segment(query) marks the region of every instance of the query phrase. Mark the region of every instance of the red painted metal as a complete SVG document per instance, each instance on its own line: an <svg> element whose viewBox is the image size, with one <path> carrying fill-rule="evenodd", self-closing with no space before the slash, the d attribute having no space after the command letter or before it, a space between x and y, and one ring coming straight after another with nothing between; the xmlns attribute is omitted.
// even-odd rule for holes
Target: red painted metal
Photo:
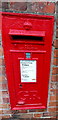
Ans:
<svg viewBox="0 0 58 120"><path fill-rule="evenodd" d="M10 96L10 101L12 110L27 109L43 109L47 107L48 89L48 85L50 69L50 65L51 53L52 44L53 30L54 18L53 16L37 15L27 14L13 13L9 13L3 12L2 15L2 33L4 53L6 66L6 71L8 80L8 84ZM34 63L33 70L33 72L35 72L36 79L33 79L33 83L32 81L30 82L28 78L27 81L27 82L22 81L22 76L26 75L25 74L21 74L22 72L22 68L23 70L25 69L26 71L23 71L27 73L27 71L30 70L31 70L28 74L32 77L32 68L29 68ZM29 66L29 67L24 66L25 68L22 67L24 63L25 65ZM31 78L30 79L31 81Z"/></svg>
<svg viewBox="0 0 58 120"><path fill-rule="evenodd" d="M26 33L26 30L19 30L13 29L15 30L10 30L9 33L9 35L15 35L28 36L33 36L40 37L44 37L45 36L45 32L43 31L27 31Z"/></svg>

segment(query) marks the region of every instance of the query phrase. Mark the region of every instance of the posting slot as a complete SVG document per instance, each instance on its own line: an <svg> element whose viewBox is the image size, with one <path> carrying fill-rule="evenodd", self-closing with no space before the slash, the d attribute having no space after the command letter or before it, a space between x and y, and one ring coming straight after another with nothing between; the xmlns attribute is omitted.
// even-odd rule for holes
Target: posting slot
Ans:
<svg viewBox="0 0 58 120"><path fill-rule="evenodd" d="M9 34L11 37L12 43L16 42L19 43L23 43L21 42L26 43L37 43L41 44L39 43L43 44L44 44L45 39L44 41L45 36L45 32L43 31L38 31L40 32L36 31L32 31L20 30L11 30L10 29Z"/></svg>

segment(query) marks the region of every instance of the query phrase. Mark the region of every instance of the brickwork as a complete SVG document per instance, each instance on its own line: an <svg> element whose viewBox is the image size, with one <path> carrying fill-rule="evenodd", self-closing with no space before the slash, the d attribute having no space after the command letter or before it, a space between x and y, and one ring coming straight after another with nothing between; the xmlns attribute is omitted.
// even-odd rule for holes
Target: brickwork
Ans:
<svg viewBox="0 0 58 120"><path fill-rule="evenodd" d="M8 2L8 3L6 2L2 3L2 9L3 11L18 12L25 12L29 13L42 14L52 15L55 16L55 20L54 35L54 39L53 37L54 43L52 47L52 50L51 65L50 75L49 86L48 98L47 105L47 109L43 110L44 109L40 110L38 109L34 110L36 109L26 110L17 110L15 111L11 110L9 98L9 95L7 83L7 79L5 71L5 66L3 53L3 49L1 43L1 32L0 35L0 118L3 120L7 120L7 118L10 118L10 120L11 120L12 117L13 119L16 118L15 120L17 120L19 118L24 118L24 120L26 120L28 117L28 120L35 119L44 118L48 119L49 118L53 119L54 118L56 120L56 119L58 115L58 17L57 19L58 14L58 10L57 5L58 7L58 2L56 3L54 3L53 0L51 1L53 2L20 2L21 3L13 2ZM1 24L0 27L1 29ZM0 17L1 19L1 15Z"/></svg>

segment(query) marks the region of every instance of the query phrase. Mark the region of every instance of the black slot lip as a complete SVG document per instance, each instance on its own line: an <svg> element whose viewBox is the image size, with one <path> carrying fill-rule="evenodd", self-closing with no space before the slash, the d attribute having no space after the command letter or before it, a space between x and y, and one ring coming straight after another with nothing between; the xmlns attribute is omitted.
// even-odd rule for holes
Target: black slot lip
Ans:
<svg viewBox="0 0 58 120"><path fill-rule="evenodd" d="M36 41L44 41L42 36L37 37L39 36L23 36L25 35L21 36L20 35L16 36L18 35L12 35L12 40L23 40L21 41L26 40L24 41L28 40L33 41L31 40Z"/></svg>

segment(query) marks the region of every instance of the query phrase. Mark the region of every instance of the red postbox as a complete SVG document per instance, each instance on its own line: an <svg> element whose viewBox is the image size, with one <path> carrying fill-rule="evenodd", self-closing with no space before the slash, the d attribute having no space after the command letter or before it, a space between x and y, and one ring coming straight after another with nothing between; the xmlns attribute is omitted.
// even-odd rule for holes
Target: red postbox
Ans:
<svg viewBox="0 0 58 120"><path fill-rule="evenodd" d="M14 13L9 13L3 12L2 15L2 33L4 53L6 66L6 71L8 80L8 84L10 96L10 101L12 110L27 109L44 109L47 107L48 89L48 85L50 69L50 65L51 53L52 44L53 28L54 20L53 16L38 15Z"/></svg>

